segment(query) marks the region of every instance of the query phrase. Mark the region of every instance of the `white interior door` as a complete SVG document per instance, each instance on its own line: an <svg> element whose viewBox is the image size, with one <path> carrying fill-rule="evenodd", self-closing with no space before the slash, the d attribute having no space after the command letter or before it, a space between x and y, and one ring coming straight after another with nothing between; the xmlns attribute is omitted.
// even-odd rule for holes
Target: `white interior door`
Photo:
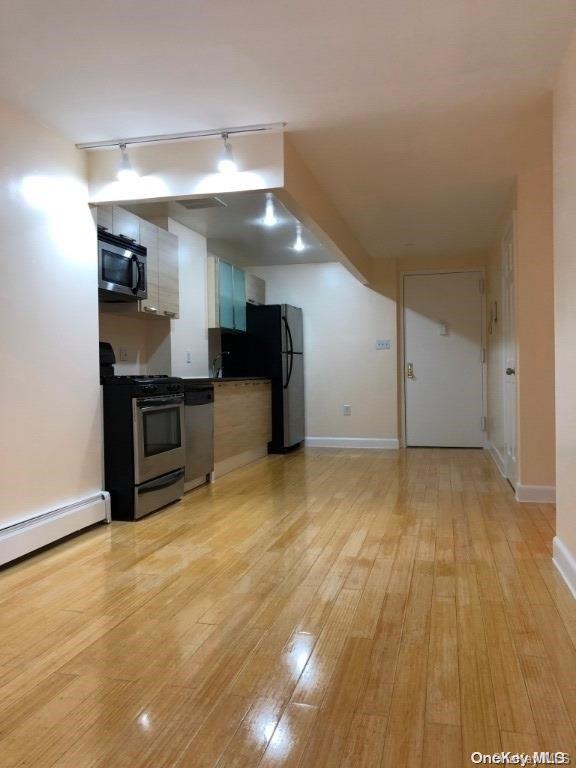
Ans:
<svg viewBox="0 0 576 768"><path fill-rule="evenodd" d="M503 297L503 356L504 370L502 374L504 378L504 405L505 475L515 488L517 481L517 440L516 433L517 387L517 352L515 322L515 314L513 229L511 228L503 239L502 275Z"/></svg>
<svg viewBox="0 0 576 768"><path fill-rule="evenodd" d="M404 315L406 440L407 446L470 447L484 447L483 392L483 282L481 272L456 272L454 273L408 275L404 277Z"/></svg>

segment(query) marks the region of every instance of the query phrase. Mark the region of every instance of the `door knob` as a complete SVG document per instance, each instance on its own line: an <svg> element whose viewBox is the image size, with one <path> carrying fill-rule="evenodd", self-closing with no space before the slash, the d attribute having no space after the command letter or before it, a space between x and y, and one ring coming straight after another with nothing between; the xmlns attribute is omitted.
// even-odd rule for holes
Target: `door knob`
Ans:
<svg viewBox="0 0 576 768"><path fill-rule="evenodd" d="M407 363L407 378L411 379L415 379L414 372L413 363Z"/></svg>
<svg viewBox="0 0 576 768"><path fill-rule="evenodd" d="M515 369L508 367L505 372L507 376L514 375L515 375Z"/></svg>

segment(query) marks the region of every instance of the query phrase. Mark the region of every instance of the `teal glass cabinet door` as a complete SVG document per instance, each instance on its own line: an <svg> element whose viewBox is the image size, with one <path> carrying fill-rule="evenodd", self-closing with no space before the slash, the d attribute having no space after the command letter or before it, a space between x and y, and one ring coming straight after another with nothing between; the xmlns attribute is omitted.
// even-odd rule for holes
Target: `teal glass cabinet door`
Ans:
<svg viewBox="0 0 576 768"><path fill-rule="evenodd" d="M245 274L243 270L233 268L233 285L234 307L234 326L236 330L242 331L246 331L246 297Z"/></svg>
<svg viewBox="0 0 576 768"><path fill-rule="evenodd" d="M221 260L219 262L219 319L220 327L228 329L234 329L234 295L233 266Z"/></svg>

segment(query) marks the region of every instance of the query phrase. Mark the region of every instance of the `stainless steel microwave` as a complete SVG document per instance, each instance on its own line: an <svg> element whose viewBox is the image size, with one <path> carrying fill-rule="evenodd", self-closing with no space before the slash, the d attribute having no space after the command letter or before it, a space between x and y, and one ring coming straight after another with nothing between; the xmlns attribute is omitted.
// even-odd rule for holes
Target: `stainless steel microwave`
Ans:
<svg viewBox="0 0 576 768"><path fill-rule="evenodd" d="M134 301L147 298L147 279L146 248L120 236L116 236L99 229L98 236L98 258L99 296L100 300L109 302Z"/></svg>

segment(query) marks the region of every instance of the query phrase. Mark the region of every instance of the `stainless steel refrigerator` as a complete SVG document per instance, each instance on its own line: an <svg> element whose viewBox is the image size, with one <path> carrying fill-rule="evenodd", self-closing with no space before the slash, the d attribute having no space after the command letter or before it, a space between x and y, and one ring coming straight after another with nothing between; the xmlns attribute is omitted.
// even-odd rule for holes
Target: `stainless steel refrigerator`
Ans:
<svg viewBox="0 0 576 768"><path fill-rule="evenodd" d="M303 317L301 308L284 304L256 306L247 305L247 335L250 340L250 358L249 367L253 374L269 377L272 383L273 438L269 447L271 452L283 452L299 445L304 440L305 434L304 360L303 337Z"/></svg>

